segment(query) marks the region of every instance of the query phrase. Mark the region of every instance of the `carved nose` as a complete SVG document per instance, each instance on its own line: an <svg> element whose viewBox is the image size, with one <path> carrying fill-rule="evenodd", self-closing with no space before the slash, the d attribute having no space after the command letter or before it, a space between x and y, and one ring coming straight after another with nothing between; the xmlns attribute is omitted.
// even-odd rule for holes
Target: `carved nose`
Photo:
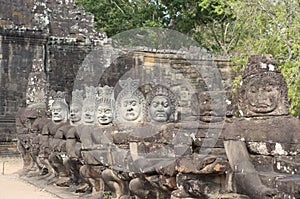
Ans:
<svg viewBox="0 0 300 199"><path fill-rule="evenodd" d="M258 97L257 98L258 103L259 102L263 102L267 100L266 96L262 93L259 93Z"/></svg>
<svg viewBox="0 0 300 199"><path fill-rule="evenodd" d="M157 110L159 112L164 112L164 109L162 105L160 105Z"/></svg>

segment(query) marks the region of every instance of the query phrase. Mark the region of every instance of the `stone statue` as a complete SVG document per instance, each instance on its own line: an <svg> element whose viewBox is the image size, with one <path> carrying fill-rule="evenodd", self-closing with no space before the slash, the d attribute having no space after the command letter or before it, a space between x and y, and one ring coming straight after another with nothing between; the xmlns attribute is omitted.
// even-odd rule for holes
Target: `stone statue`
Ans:
<svg viewBox="0 0 300 199"><path fill-rule="evenodd" d="M119 84L123 89L119 94L116 100L116 120L119 122L140 122L144 120L145 119L143 113L146 104L145 101L143 94L138 90L139 84L139 80L133 80L130 78L126 79L128 80L119 80Z"/></svg>
<svg viewBox="0 0 300 199"><path fill-rule="evenodd" d="M81 142L81 155L85 165L81 166L79 171L84 180L88 184L93 196L102 197L104 193L104 183L101 177L101 172L104 168L102 164L97 160L97 153L95 154L96 145L95 140L93 136L96 128L95 126L96 122L96 112L97 88L92 86L87 86L85 89L85 98L83 102L82 113L82 123L77 127ZM81 192L81 190L86 189L86 185L77 189L77 192Z"/></svg>
<svg viewBox="0 0 300 199"><path fill-rule="evenodd" d="M226 110L225 99L226 101L226 94L225 92L217 91L206 91L204 92L198 93L194 95L195 99L194 100L198 103L193 103L192 112L194 112L191 114L198 116L201 123L201 126L207 126L207 124L210 124L220 122L224 122L225 118ZM195 105L198 107L194 107L193 105Z"/></svg>
<svg viewBox="0 0 300 199"><path fill-rule="evenodd" d="M135 129L136 132L132 134L133 139L130 143L130 150L134 161L134 165L137 170L141 171L141 174L137 173L135 178L130 181L129 186L131 192L139 198L161 198L170 196L171 190L175 189L175 163L164 163L164 160L167 159L164 152L168 153L168 147L164 150L165 146L164 142L170 145L172 144L170 140L166 140L170 134L177 134L172 128L171 122L174 122L177 115L177 102L175 94L168 88L162 85L156 85L148 93L146 97L147 105L146 110L147 116L147 120L149 123L140 128ZM154 140L151 142L148 140ZM148 155L147 152L151 152Z"/></svg>
<svg viewBox="0 0 300 199"><path fill-rule="evenodd" d="M224 151L219 144L222 140L218 135L222 133L223 124L225 120L226 109L225 100L226 102L225 92L219 91L204 91L204 92L193 94L192 115L196 117L198 121L189 121L181 127L183 134L191 132L190 135L193 138L190 140L191 150L186 152L183 156L179 157L176 163L176 171L177 169L176 181L178 189L172 192L172 199L187 198L217 198L214 194L230 192L230 185L231 169ZM213 152L217 146L217 153ZM186 136L184 139L188 139Z"/></svg>
<svg viewBox="0 0 300 199"><path fill-rule="evenodd" d="M39 113L37 118L36 118L31 126L32 137L31 141L30 152L33 162L34 165L33 168L36 168L29 172L28 172L27 176L35 176L41 174L42 170L42 166L40 162L39 161L38 156L40 149L40 139L39 141L42 131L43 127L47 125L50 121L51 123L51 118L49 117L49 113L42 109L36 109L38 112Z"/></svg>
<svg viewBox="0 0 300 199"><path fill-rule="evenodd" d="M255 55L250 56L244 72L242 82L238 92L238 112L242 118L233 119L233 122L227 125L224 132L224 145L227 156L234 173L234 178L238 192L243 193L254 199L267 198L273 198L277 193L276 187L268 187L261 179L259 173L263 167L272 167L273 162L276 162L276 157L269 165L264 163L264 166L259 166L259 163L250 157L250 155L260 157L263 162L267 159L268 152L262 153L263 146L270 145L274 142L281 147L285 143L293 143L298 142L295 136L295 128L300 128L295 126L294 119L288 116L287 99L287 87L283 77L279 70L274 65L274 58L270 55ZM283 132L285 132L284 138L281 137ZM276 123L275 127L271 124ZM250 151L246 148L249 147Z"/></svg>
<svg viewBox="0 0 300 199"><path fill-rule="evenodd" d="M94 125L95 119L95 104L96 92L96 88L92 86L86 86L85 91L86 89L86 96L84 100L84 105L82 111L82 119L85 125Z"/></svg>
<svg viewBox="0 0 300 199"><path fill-rule="evenodd" d="M159 85L153 88L147 95L147 99L148 119L152 122L167 122L174 121L176 117L176 98L174 94L167 88L163 86Z"/></svg>
<svg viewBox="0 0 300 199"><path fill-rule="evenodd" d="M81 143L80 138L77 131L77 126L81 124L82 122L81 117L82 117L83 95L83 90L76 90L72 91L72 101L70 107L70 113L69 115L71 128L65 133L66 141L66 150L67 158L65 162L64 160L65 166L70 172L71 176L70 180L65 182L65 184L74 184L78 185L75 189L76 192L85 192L87 191L89 186L81 176L79 173L80 168L84 165L82 164L81 149Z"/></svg>
<svg viewBox="0 0 300 199"><path fill-rule="evenodd" d="M68 106L65 100L65 94L62 92L58 91L56 97L53 102L51 107L52 117L52 121L55 122L60 123L58 122L63 122L67 121L69 112Z"/></svg>
<svg viewBox="0 0 300 199"><path fill-rule="evenodd" d="M82 114L83 98L83 91L81 90L76 90L72 92L72 102L70 106L70 116L69 114L70 123L73 125L78 125L81 121Z"/></svg>
<svg viewBox="0 0 300 199"><path fill-rule="evenodd" d="M273 115L273 116L280 115L287 115L289 114L287 106L288 106L286 84L283 76L280 72L275 66L273 57L270 55L255 55L250 57L245 69L242 82L238 92L238 102L239 114L245 117Z"/></svg>
<svg viewBox="0 0 300 199"><path fill-rule="evenodd" d="M132 127L131 123L135 123L137 124L144 121L145 119L146 102L143 93L139 89L139 79L134 80L129 78L125 80L119 80L119 84L122 89L118 96L116 100L116 120L118 124L123 130L119 130L111 135L113 140L115 141L119 139L118 137L128 137L127 131L132 131L133 125ZM103 171L102 176L109 188L114 193L117 198L121 197L125 197L129 195L128 183L131 178L128 172L121 171L115 170L114 166L119 165L123 165L124 169L128 168L128 164L127 159L128 154L126 151L118 150L118 147L114 148L112 145L112 152L110 153L113 167L110 168ZM124 144L128 145L128 142Z"/></svg>
<svg viewBox="0 0 300 199"><path fill-rule="evenodd" d="M24 173L27 173L31 171L35 170L35 162L31 154L32 145L32 141L35 136L34 132L32 130L32 126L36 119L40 118L39 111L38 109L27 107L21 107L17 113L16 114L16 126L18 142L17 142L19 153L20 151L23 161L23 169Z"/></svg>
<svg viewBox="0 0 300 199"><path fill-rule="evenodd" d="M67 172L63 165L63 160L59 153L65 150L65 138L63 132L67 131L68 125L69 127L68 120L68 115L69 109L64 97L64 93L59 91L58 91L51 108L52 118L52 122L47 123L43 128L40 138L40 144L41 144L39 156L40 161L44 164L44 174L49 173L51 177L58 177L60 173L62 175L67 175L68 171ZM60 127L62 129L59 131Z"/></svg>
<svg viewBox="0 0 300 199"><path fill-rule="evenodd" d="M115 110L114 109L115 104L114 95L114 90L113 88L106 85L106 86L97 88L96 108L96 115L97 121L99 126L103 125L107 125L112 123L114 119Z"/></svg>

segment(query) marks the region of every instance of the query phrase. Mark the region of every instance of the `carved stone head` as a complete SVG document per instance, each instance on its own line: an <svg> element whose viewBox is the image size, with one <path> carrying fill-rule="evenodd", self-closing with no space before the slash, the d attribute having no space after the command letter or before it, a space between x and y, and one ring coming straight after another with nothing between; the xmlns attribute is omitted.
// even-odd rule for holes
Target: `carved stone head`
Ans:
<svg viewBox="0 0 300 199"><path fill-rule="evenodd" d="M147 100L147 108L148 120L152 122L165 122L174 121L176 116L176 97L174 93L164 86L160 85L158 85L153 88L147 95L146 102Z"/></svg>
<svg viewBox="0 0 300 199"><path fill-rule="evenodd" d="M73 124L77 123L81 121L82 114L83 98L83 90L76 90L72 92L72 102L70 106L70 116L69 114L70 122Z"/></svg>
<svg viewBox="0 0 300 199"><path fill-rule="evenodd" d="M139 80L133 80L130 78L126 79L128 80L119 80L120 85L123 89L119 94L116 101L116 117L117 121L122 122L139 122L144 120L144 114L145 104L145 99L141 91L138 90L139 82Z"/></svg>
<svg viewBox="0 0 300 199"><path fill-rule="evenodd" d="M59 122L64 121L68 119L68 106L65 100L65 94L63 92L59 91L58 91L55 97L51 107L52 116L52 120L55 122Z"/></svg>
<svg viewBox="0 0 300 199"><path fill-rule="evenodd" d="M224 117L226 113L226 109L225 100L226 100L225 96L225 92L219 91L204 91L206 92L196 93L192 96L193 100L192 107L192 114L198 116L201 121L203 122L210 123L223 121Z"/></svg>
<svg viewBox="0 0 300 199"><path fill-rule="evenodd" d="M95 108L96 92L96 88L92 86L86 86L85 89L86 93L85 98L83 101L82 114L82 119L84 123L89 125L94 124L95 118Z"/></svg>
<svg viewBox="0 0 300 199"><path fill-rule="evenodd" d="M242 81L238 93L238 103L239 113L243 116L254 116L277 115L284 115L288 114L287 86L283 76L277 68L275 67L273 57L270 55L255 55L250 57L246 66Z"/></svg>
<svg viewBox="0 0 300 199"><path fill-rule="evenodd" d="M106 86L97 88L96 108L96 114L97 122L101 125L106 125L112 123L114 119L114 103L115 105L114 98L114 91L113 87L110 87L106 85Z"/></svg>

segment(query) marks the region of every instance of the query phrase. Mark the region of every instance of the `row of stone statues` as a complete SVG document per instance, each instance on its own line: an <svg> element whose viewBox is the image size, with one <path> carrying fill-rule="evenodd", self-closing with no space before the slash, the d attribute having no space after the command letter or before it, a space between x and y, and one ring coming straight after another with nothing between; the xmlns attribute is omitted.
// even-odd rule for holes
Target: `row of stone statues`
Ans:
<svg viewBox="0 0 300 199"><path fill-rule="evenodd" d="M17 125L19 137L19 147L23 156L26 175L40 175L45 176L54 183L59 186L70 186L74 184L78 184L74 192L82 192L91 191L100 195L107 191L112 191L114 196L119 197L125 197L130 195L129 186L134 188L130 192L135 192L136 185L129 185L129 181L137 177L136 175L139 168L134 168L132 154L130 154L130 147L126 141L129 132L133 131L132 136L139 139L148 138L153 134L159 133L159 125L155 123L166 123L174 120L176 112L176 97L167 87L160 85L153 87L146 97L138 90L139 82L130 78L126 80L120 80L120 85L123 89L114 101L114 89L108 86L100 87L85 87L85 93L81 90L76 90L72 92L72 102L70 106L70 112L64 97L64 93L58 91L51 106L51 119L45 115L36 112L43 111L36 108L26 108L19 113L21 119L17 121ZM142 122L147 122L155 124L150 126L142 125ZM22 121L28 119L28 117L32 117L31 121ZM143 134L145 129L151 134ZM140 126L137 130L133 125ZM136 135L141 131L141 135Z"/></svg>
<svg viewBox="0 0 300 199"><path fill-rule="evenodd" d="M73 192L82 193L91 198L104 198L109 196L114 198L217 198L223 196L229 198L280 198L284 193L294 197L296 193L280 191L280 186L267 185L262 179L259 172L264 171L263 166L255 162L254 154L256 158L267 157L269 169L273 172L281 173L274 170L272 165L287 154L294 157L299 153L297 148L300 126L299 122L288 114L287 103L287 89L282 75L275 67L271 55L260 55L250 57L243 77L243 81L239 90L237 103L239 118L227 118L222 103L222 92L216 91L197 93L195 99L198 110L192 114L198 116L184 121L178 119L178 99L171 89L162 85L153 86L145 96L139 89L139 81L131 78L119 81L121 89L115 101L114 88L107 86L96 87L90 86L82 90L73 90L71 103L69 109L62 92L57 92L51 107L51 118L44 109L25 107L17 115L18 146L23 158L25 175L43 179L58 186L70 187ZM264 145L276 146L274 150L259 151ZM275 132L285 132L284 140ZM294 147L285 148L285 142ZM273 120L278 122L274 127Z"/></svg>

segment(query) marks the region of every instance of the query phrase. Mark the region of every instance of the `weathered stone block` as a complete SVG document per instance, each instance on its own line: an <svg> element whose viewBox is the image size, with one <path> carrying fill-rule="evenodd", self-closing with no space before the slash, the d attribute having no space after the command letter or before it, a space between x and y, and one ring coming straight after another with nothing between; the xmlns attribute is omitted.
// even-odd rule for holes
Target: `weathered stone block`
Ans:
<svg viewBox="0 0 300 199"><path fill-rule="evenodd" d="M299 158L296 156L283 156L281 157L275 157L274 160L274 170L281 173L294 174L300 174L299 168L300 168Z"/></svg>
<svg viewBox="0 0 300 199"><path fill-rule="evenodd" d="M269 172L273 171L273 163L274 161L273 156L259 155L250 155L251 161L252 162L254 166L257 171L265 172Z"/></svg>
<svg viewBox="0 0 300 199"><path fill-rule="evenodd" d="M299 190L300 188L300 177L297 175L293 176L284 178L281 178L277 180L276 179L275 186L280 192L280 195L283 196L287 197L287 196L291 198L299 198L300 196Z"/></svg>

